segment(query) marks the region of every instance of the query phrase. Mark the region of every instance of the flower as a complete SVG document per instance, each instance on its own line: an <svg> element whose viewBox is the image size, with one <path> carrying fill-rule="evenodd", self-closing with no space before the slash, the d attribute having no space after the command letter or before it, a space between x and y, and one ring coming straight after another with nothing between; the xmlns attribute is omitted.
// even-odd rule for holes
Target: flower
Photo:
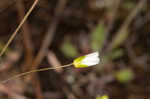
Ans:
<svg viewBox="0 0 150 99"><path fill-rule="evenodd" d="M98 64L100 62L99 53L97 52L93 52L93 53L83 56L80 57L75 59L73 62L73 65L77 68L82 68L92 66Z"/></svg>
<svg viewBox="0 0 150 99"><path fill-rule="evenodd" d="M98 95L96 98L97 99L109 99L109 96L105 94L101 96Z"/></svg>

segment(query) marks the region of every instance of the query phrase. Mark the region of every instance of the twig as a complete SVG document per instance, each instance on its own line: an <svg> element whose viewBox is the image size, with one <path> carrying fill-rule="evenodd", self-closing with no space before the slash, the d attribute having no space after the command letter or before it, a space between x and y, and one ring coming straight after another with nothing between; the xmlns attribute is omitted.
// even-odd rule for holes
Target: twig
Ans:
<svg viewBox="0 0 150 99"><path fill-rule="evenodd" d="M51 43L55 32L57 27L57 25L59 22L59 21L64 9L67 2L67 0L59 0L58 4L55 10L55 14L54 18L49 27L50 27L44 38L42 45L42 46L39 51L37 55L33 61L33 63L31 65L31 70L37 69L39 65L45 56L49 46L50 46ZM31 78L32 80L34 75L34 77L37 75L31 74L33 75L29 75L31 76L25 80L28 82L29 82ZM34 86L34 82L32 82L33 85L36 89L36 86Z"/></svg>
<svg viewBox="0 0 150 99"><path fill-rule="evenodd" d="M53 39L54 35L55 32L58 24L61 18L62 13L63 14L65 6L66 5L68 0L59 0L58 3L58 4L55 10L55 14L54 18L51 23L50 26L50 27L44 38L42 45L42 46L35 59L32 64L31 70L32 69L36 69L39 65L45 56L49 46L50 46L51 43ZM33 76L35 77L36 75L35 76L33 75L31 75L29 79L27 79L27 81L30 79L33 79ZM72 93L71 96L69 95L69 97L72 97L74 99L76 99L74 95ZM69 92L69 88L68 90L67 86L65 91L64 89L62 90L66 92L66 90ZM66 93L68 94L70 94L70 93Z"/></svg>
<svg viewBox="0 0 150 99"><path fill-rule="evenodd" d="M44 58L49 46L50 46L51 43L53 39L54 35L55 32L60 19L62 14L63 14L63 11L67 2L67 0L59 0L58 4L55 10L55 14L54 18L51 23L49 27L50 27L43 40L43 42L41 47L37 55L33 61L31 69L36 69L43 59Z"/></svg>
<svg viewBox="0 0 150 99"><path fill-rule="evenodd" d="M67 82L63 79L62 79L64 75L62 75L60 74L64 71L63 70L62 68L58 69L55 69L55 70L61 77L60 76L60 81L64 81L62 82L67 83L65 84L62 83L63 85L62 89L65 93L66 94L68 99L77 99L77 97L72 93L74 92L71 92L69 88L68 89ZM52 66L57 66L61 64L59 63L58 60L55 55L52 51L49 51L48 55L47 56L47 57L49 61L52 65ZM55 68L57 67L53 67Z"/></svg>
<svg viewBox="0 0 150 99"><path fill-rule="evenodd" d="M104 40L104 42L102 46L102 49L100 51L102 52L99 52L103 55L102 56L104 55L106 51L105 48L107 48L108 40L109 35L112 29L117 16L118 9L121 2L121 0L114 0L114 3L113 4L115 5L108 9L112 12L108 12L111 13L111 20L109 20L109 24L106 31L106 36Z"/></svg>
<svg viewBox="0 0 150 99"><path fill-rule="evenodd" d="M35 0L33 4L29 10L24 17L16 29L13 33L4 47L0 53L0 59L4 53L12 41L15 37L22 26L32 11L35 7L38 2L38 0Z"/></svg>
<svg viewBox="0 0 150 99"><path fill-rule="evenodd" d="M49 51L47 55L47 59L49 63L53 66L60 66L61 64L54 53L51 51ZM56 72L60 73L64 70L61 68L59 69L57 69Z"/></svg>
<svg viewBox="0 0 150 99"><path fill-rule="evenodd" d="M26 57L25 55L25 59L24 66L23 67L25 68L26 68L28 67L24 67L25 66L31 66L29 65L32 63L33 57L33 45L30 37L32 36L30 35L31 33L29 29L28 22L26 21L22 27L22 30L21 28L22 31L21 30L22 34L23 38L23 42L25 49L26 55L25 53ZM25 12L24 14L25 10L22 0L18 0L18 1L16 5L18 12L20 20L21 19L25 16Z"/></svg>
<svg viewBox="0 0 150 99"><path fill-rule="evenodd" d="M36 99L44 99L44 97L42 93L43 93L41 89L41 85L37 76L36 75L36 79L35 77L32 83L34 85L36 94Z"/></svg>
<svg viewBox="0 0 150 99"><path fill-rule="evenodd" d="M129 32L127 31L129 27L129 25L130 25L132 21L141 10L144 5L146 4L146 0L141 0L131 13L129 15L121 27L118 31L112 42L107 50L107 52L112 50L119 46L121 43L122 45L122 43L127 35L129 35ZM123 35L122 38L122 39L118 44L118 39L121 39L119 38L121 35Z"/></svg>

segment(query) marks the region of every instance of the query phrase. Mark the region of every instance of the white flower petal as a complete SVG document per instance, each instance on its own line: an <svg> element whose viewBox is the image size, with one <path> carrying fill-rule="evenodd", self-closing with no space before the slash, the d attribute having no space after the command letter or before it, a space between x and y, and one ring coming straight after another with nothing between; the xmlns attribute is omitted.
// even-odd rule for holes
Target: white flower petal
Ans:
<svg viewBox="0 0 150 99"><path fill-rule="evenodd" d="M98 58L94 60L84 60L83 59L82 64L89 66L95 65L99 63L100 59Z"/></svg>
<svg viewBox="0 0 150 99"><path fill-rule="evenodd" d="M98 52L95 52L84 56L78 57L80 58L75 59L73 63L76 68L79 68L91 66L99 64L100 61L99 54Z"/></svg>
<svg viewBox="0 0 150 99"><path fill-rule="evenodd" d="M90 66L98 64L100 61L99 56L98 58L99 54L98 52L95 52L87 55L86 56L82 61L81 63L85 65Z"/></svg>
<svg viewBox="0 0 150 99"><path fill-rule="evenodd" d="M99 56L99 52L94 52L85 56L90 57L94 57L92 56L96 57L94 56Z"/></svg>

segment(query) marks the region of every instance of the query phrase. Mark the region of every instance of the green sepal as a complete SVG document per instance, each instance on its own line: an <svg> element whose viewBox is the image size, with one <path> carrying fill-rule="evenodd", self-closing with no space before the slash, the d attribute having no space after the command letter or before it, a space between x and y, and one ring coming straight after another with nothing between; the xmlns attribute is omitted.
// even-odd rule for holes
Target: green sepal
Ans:
<svg viewBox="0 0 150 99"><path fill-rule="evenodd" d="M89 67L87 65L83 64L82 65L82 60L87 56L82 56L78 58L76 58L73 62L73 66L74 64L75 68L82 68Z"/></svg>

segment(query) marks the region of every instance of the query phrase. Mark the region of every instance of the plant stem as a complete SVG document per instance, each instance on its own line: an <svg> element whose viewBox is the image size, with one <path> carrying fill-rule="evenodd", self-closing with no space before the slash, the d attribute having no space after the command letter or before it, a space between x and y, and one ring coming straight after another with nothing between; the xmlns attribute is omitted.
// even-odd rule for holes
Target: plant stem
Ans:
<svg viewBox="0 0 150 99"><path fill-rule="evenodd" d="M69 64L56 67L51 67L39 69L35 69L30 71L21 73L11 77L1 82L2 84L6 83L11 80L24 76L29 75L27 74L38 72L45 71L49 70L62 68L67 67L73 66L71 65L74 63L71 63Z"/></svg>

